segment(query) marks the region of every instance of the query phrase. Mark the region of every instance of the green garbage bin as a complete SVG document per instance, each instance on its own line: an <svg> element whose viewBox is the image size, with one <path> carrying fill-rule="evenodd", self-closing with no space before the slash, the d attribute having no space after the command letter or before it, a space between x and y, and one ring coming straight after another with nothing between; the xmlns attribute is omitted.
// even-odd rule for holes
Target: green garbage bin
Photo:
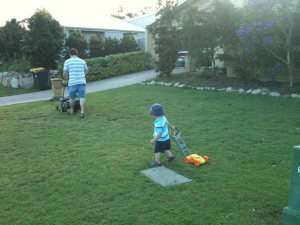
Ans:
<svg viewBox="0 0 300 225"><path fill-rule="evenodd" d="M294 154L292 166L291 177L290 190L289 195L288 206L283 209L282 222L285 225L300 225L300 146L294 146L293 150Z"/></svg>
<svg viewBox="0 0 300 225"><path fill-rule="evenodd" d="M43 90L50 89L49 75L49 71L47 70L36 70L31 73L33 73L34 83L34 87L36 87L38 89Z"/></svg>

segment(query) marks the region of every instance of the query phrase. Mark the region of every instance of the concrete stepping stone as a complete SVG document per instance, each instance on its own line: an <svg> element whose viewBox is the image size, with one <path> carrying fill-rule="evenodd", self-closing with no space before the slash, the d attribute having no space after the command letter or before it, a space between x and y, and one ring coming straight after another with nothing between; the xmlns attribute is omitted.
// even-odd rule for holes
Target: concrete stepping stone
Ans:
<svg viewBox="0 0 300 225"><path fill-rule="evenodd" d="M156 183L162 186L169 186L176 185L184 183L188 183L188 182L192 181L192 180L181 175L163 166L159 166L161 167L157 167L144 170L141 170L142 175L143 174L152 180Z"/></svg>

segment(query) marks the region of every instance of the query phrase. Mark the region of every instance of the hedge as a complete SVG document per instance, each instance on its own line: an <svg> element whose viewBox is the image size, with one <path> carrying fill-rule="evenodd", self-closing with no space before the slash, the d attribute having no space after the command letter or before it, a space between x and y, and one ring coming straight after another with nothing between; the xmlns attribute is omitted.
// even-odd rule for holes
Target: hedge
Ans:
<svg viewBox="0 0 300 225"><path fill-rule="evenodd" d="M151 65L151 56L149 53L141 52L132 52L128 53L111 55L105 57L101 57L86 59L86 62L89 70L86 77L88 82L94 81L126 74L143 71L151 68L150 63Z"/></svg>

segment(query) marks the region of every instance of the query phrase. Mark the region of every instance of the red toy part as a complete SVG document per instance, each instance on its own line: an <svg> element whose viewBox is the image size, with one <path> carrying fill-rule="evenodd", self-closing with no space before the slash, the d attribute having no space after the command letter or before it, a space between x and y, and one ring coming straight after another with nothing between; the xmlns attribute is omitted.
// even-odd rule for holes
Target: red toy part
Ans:
<svg viewBox="0 0 300 225"><path fill-rule="evenodd" d="M208 162L208 158L207 156L203 156L203 157L197 154L192 154L188 156L185 159L185 163L189 164L191 163L195 165L196 166L200 166Z"/></svg>

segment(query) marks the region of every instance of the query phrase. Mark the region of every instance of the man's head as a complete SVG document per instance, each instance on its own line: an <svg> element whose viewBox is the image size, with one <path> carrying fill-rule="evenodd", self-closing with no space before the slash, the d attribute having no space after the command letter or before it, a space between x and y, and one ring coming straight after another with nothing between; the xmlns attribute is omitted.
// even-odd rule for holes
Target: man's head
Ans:
<svg viewBox="0 0 300 225"><path fill-rule="evenodd" d="M69 51L70 56L78 56L78 52L75 48L71 48Z"/></svg>

